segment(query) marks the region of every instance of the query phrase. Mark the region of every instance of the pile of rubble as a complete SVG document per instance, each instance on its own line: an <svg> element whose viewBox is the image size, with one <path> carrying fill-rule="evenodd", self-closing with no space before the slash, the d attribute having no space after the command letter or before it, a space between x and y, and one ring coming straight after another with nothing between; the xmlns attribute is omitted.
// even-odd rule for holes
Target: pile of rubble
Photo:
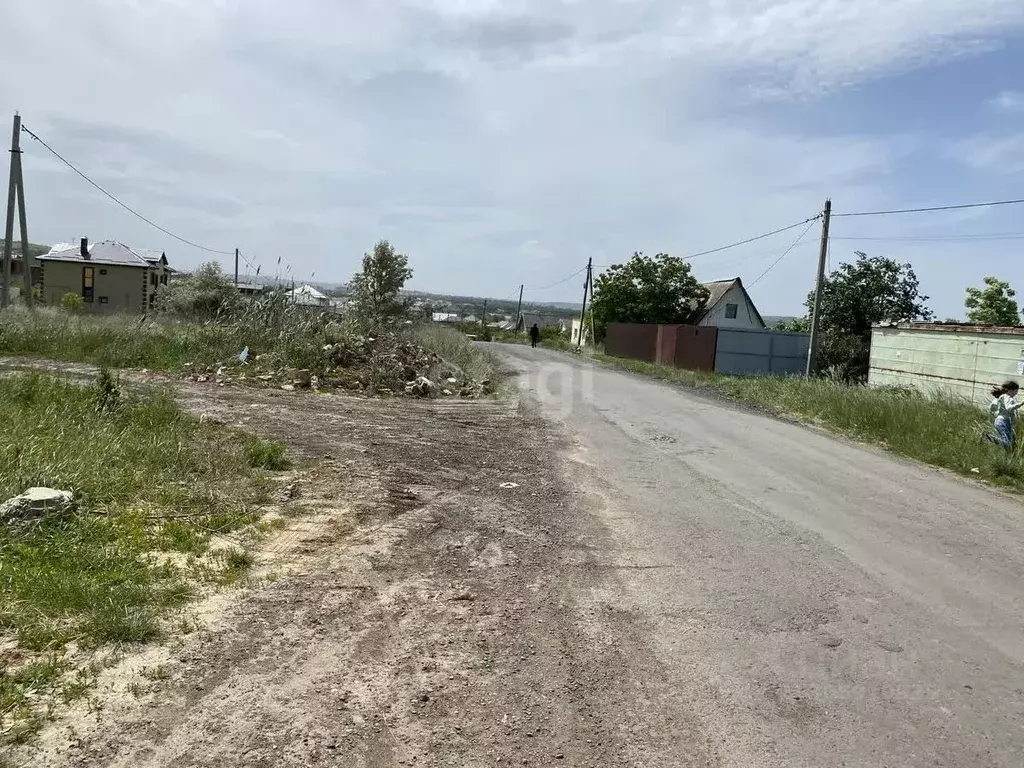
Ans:
<svg viewBox="0 0 1024 768"><path fill-rule="evenodd" d="M371 395L391 395L402 394L419 397L449 397L480 398L493 392L491 380L474 381L456 366L449 363L436 354L410 341L393 336L354 336L337 343L324 345L309 368L295 368L284 365L271 353L249 355L247 349L240 357L229 362L206 366L186 365L186 378L199 383L212 383L221 386L242 385L278 388L287 391L304 390L339 389Z"/></svg>

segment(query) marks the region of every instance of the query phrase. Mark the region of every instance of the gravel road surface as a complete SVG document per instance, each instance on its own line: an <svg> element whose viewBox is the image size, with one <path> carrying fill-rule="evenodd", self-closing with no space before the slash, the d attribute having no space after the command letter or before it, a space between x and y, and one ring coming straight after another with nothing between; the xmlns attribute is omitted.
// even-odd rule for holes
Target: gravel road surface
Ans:
<svg viewBox="0 0 1024 768"><path fill-rule="evenodd" d="M666 689L681 693L684 710L715 747L713 758L728 766L1021 766L1024 749L1024 509L1017 499L731 404L548 351L506 346L502 353L519 372L518 385L541 400L543 411L575 436L576 482L600 501L591 505L607 528L623 591L607 598L615 608L649 627ZM677 755L658 765L685 764L686 744L680 743Z"/></svg>

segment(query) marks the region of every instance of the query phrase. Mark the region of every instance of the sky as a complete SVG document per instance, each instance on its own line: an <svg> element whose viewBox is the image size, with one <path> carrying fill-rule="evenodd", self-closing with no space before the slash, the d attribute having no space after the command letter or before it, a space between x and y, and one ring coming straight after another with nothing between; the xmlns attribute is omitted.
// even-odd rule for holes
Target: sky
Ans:
<svg viewBox="0 0 1024 768"><path fill-rule="evenodd" d="M500 298L516 297L520 283L530 301L579 301L587 258L601 267L625 260L635 251L686 256L814 217L830 196L836 213L1024 198L1024 4L1019 0L497 0L39 0L7 4L0 60L0 105L112 194L173 233L218 251L239 248L265 275L346 282L375 241L386 238L411 259L413 289ZM939 317L962 317L964 289L991 273L1024 290L1024 205L927 214L834 218L828 262L832 269L859 250L912 263ZM23 145L29 233L33 242L115 239L139 247L165 249L172 266L187 269L216 257L230 270L232 261L180 243L116 206L25 135ZM798 314L814 279L820 231L817 221L737 249L692 259L700 280L742 277L763 315Z"/></svg>

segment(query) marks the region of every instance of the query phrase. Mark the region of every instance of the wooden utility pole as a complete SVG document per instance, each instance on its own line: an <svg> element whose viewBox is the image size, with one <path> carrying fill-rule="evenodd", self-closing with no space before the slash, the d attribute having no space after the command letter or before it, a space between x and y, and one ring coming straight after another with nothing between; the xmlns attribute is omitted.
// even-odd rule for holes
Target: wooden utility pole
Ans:
<svg viewBox="0 0 1024 768"><path fill-rule="evenodd" d="M11 157L8 198L3 256L2 285L0 289L0 308L7 308L10 304L10 285L14 227L15 206L17 201L17 182L18 166L14 159L20 151L19 147L20 139L20 116L16 113L14 117L11 150ZM23 254L23 258L27 260L27 254Z"/></svg>
<svg viewBox="0 0 1024 768"><path fill-rule="evenodd" d="M585 324L587 296L591 284L592 272L592 257L588 260L587 271L587 276L584 283L583 302L580 319L580 327L577 336L577 350L582 346L582 341Z"/></svg>
<svg viewBox="0 0 1024 768"><path fill-rule="evenodd" d="M524 287L521 283L519 297L515 321L515 337L518 337L519 329L519 323L521 315L521 311Z"/></svg>
<svg viewBox="0 0 1024 768"><path fill-rule="evenodd" d="M592 344L596 348L596 331L594 325L594 319L592 307L594 298L594 290L592 272L590 275L590 289L591 303L590 326L591 338Z"/></svg>
<svg viewBox="0 0 1024 768"><path fill-rule="evenodd" d="M239 283L239 250L238 248L235 249L234 264L234 283L237 290Z"/></svg>
<svg viewBox="0 0 1024 768"><path fill-rule="evenodd" d="M810 338L806 372L807 376L813 376L817 371L817 360L820 341L820 317L829 241L829 233L831 209L831 199L826 199L823 217L822 234L813 307L811 321Z"/></svg>

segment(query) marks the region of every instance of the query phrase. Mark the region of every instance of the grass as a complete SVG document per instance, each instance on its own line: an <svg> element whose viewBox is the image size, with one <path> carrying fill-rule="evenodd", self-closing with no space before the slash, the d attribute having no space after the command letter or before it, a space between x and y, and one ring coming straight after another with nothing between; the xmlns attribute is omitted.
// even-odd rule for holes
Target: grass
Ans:
<svg viewBox="0 0 1024 768"><path fill-rule="evenodd" d="M364 343L365 335L342 318L324 313L310 313L270 300L246 305L235 317L200 322L159 315L147 318L139 316L78 314L54 308L39 308L32 312L16 306L0 315L0 355L41 358L93 364L110 368L146 368L159 371L171 371L191 367L215 369L222 364L241 373L240 352L249 349L247 372L308 369L322 380L335 378L334 364L324 347L337 344L346 349L344 367L356 369L360 379L399 392L404 385L403 362L396 353L408 341L443 358L475 382L496 378L492 359L454 329L425 325L377 338L371 350Z"/></svg>
<svg viewBox="0 0 1024 768"><path fill-rule="evenodd" d="M905 388L871 388L822 379L771 377L731 377L718 374L700 373L638 361L598 355L594 358L606 364L675 383L706 390L834 431L861 441L881 445L897 454L1024 491L1024 458L1019 451L1009 453L982 440L981 435L992 427L985 411L964 400L936 395L925 395Z"/></svg>
<svg viewBox="0 0 1024 768"><path fill-rule="evenodd" d="M167 391L155 390L138 395L121 391L115 378L103 372L92 388L53 376L22 374L0 379L0 500L36 485L73 491L76 506L67 514L0 527L0 641L16 641L20 663L0 667L0 743L20 739L39 725L40 703L58 689L69 695L76 690L63 655L70 644L79 649L154 640L164 633L167 618L194 594L197 578L220 578L208 565L197 565L212 541L258 520L270 486L260 470L281 467L285 461L283 446L203 424L179 410ZM226 558L219 571L237 573L247 566L243 554Z"/></svg>

